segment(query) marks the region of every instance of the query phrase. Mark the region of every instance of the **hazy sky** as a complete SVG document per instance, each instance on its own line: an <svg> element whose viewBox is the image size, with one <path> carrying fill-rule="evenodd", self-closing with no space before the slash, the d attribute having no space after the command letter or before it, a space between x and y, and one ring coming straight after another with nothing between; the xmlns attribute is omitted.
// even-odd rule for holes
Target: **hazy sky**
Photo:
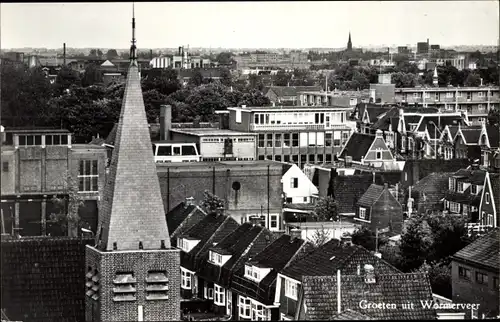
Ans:
<svg viewBox="0 0 500 322"><path fill-rule="evenodd" d="M137 45L139 49L174 47L188 44L192 47L219 47L274 48L345 47L351 30L353 46L392 44L403 45L429 40L431 44L452 45L498 45L499 29L499 0L483 0L478 1L413 1L287 2L166 2L139 2L135 4L137 35ZM0 44L2 48L34 47L61 48L64 41L70 47L126 48L130 47L132 3L1 3L1 23Z"/></svg>

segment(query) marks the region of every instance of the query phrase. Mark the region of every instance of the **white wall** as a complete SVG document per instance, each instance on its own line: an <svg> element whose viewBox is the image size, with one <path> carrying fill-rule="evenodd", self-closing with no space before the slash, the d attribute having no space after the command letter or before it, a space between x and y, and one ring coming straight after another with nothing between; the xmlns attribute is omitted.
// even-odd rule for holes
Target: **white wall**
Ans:
<svg viewBox="0 0 500 322"><path fill-rule="evenodd" d="M304 197L307 197L308 202L310 201L310 197L314 195L318 195L318 189L314 185L298 166L294 164L282 177L283 191L287 198L292 198L292 203L304 203ZM298 188L292 188L291 181L292 178L298 178Z"/></svg>
<svg viewBox="0 0 500 322"><path fill-rule="evenodd" d="M332 227L324 226L323 228L309 227L302 227L301 230L301 238L305 240L310 241L314 240L314 236L317 230L319 230L324 229L327 233L329 238L331 239L335 238L336 239L341 239L341 238L344 234L345 233L352 234L357 229L353 226L347 227Z"/></svg>

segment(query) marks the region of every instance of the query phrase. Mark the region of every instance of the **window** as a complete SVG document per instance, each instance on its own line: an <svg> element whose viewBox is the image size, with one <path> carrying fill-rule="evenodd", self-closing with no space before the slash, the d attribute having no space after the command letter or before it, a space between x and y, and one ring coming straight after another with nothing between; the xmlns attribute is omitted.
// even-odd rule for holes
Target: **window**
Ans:
<svg viewBox="0 0 500 322"><path fill-rule="evenodd" d="M41 135L19 135L19 146L28 146L41 145Z"/></svg>
<svg viewBox="0 0 500 322"><path fill-rule="evenodd" d="M365 219L366 217L366 209L361 207L359 209L359 215L360 219Z"/></svg>
<svg viewBox="0 0 500 322"><path fill-rule="evenodd" d="M308 197L303 197L303 202L306 203L308 202Z"/></svg>
<svg viewBox="0 0 500 322"><path fill-rule="evenodd" d="M259 124L259 114L255 114L254 117L254 124Z"/></svg>
<svg viewBox="0 0 500 322"><path fill-rule="evenodd" d="M476 282L479 284L488 284L488 275L480 272L476 272Z"/></svg>
<svg viewBox="0 0 500 322"><path fill-rule="evenodd" d="M273 146L277 147L281 147L281 134L277 133L275 135L275 145Z"/></svg>
<svg viewBox="0 0 500 322"><path fill-rule="evenodd" d="M281 162L281 155L275 155L275 161Z"/></svg>
<svg viewBox="0 0 500 322"><path fill-rule="evenodd" d="M213 294L214 289L206 286L204 288L204 295L205 299L213 299Z"/></svg>
<svg viewBox="0 0 500 322"><path fill-rule="evenodd" d="M191 289L191 276L192 276L190 272L185 270L181 268L181 288L186 289Z"/></svg>
<svg viewBox="0 0 500 322"><path fill-rule="evenodd" d="M312 154L308 156L308 162L310 163L314 163L315 161L315 155Z"/></svg>
<svg viewBox="0 0 500 322"><path fill-rule="evenodd" d="M317 162L319 163L323 163L323 155L322 154L318 154L317 157Z"/></svg>
<svg viewBox="0 0 500 322"><path fill-rule="evenodd" d="M495 276L493 278L493 287L494 289L498 289L500 285L499 284L499 278Z"/></svg>
<svg viewBox="0 0 500 322"><path fill-rule="evenodd" d="M290 135L289 133L285 133L284 135L283 142L283 147L290 147L291 145L290 139Z"/></svg>
<svg viewBox="0 0 500 322"><path fill-rule="evenodd" d="M485 195L485 200L486 204L489 204L490 202L490 196L489 192L486 192Z"/></svg>
<svg viewBox="0 0 500 322"><path fill-rule="evenodd" d="M485 109L485 105L483 104L478 104L478 109L480 110L484 110Z"/></svg>
<svg viewBox="0 0 500 322"><path fill-rule="evenodd" d="M297 133L292 133L292 147L298 147L299 145L299 134Z"/></svg>
<svg viewBox="0 0 500 322"><path fill-rule="evenodd" d="M294 188L298 188L298 178L291 178L291 186L289 187Z"/></svg>
<svg viewBox="0 0 500 322"><path fill-rule="evenodd" d="M290 155L284 155L284 162L285 162L289 163L290 161Z"/></svg>
<svg viewBox="0 0 500 322"><path fill-rule="evenodd" d="M66 135L45 135L45 145L67 145L68 143L68 136Z"/></svg>
<svg viewBox="0 0 500 322"><path fill-rule="evenodd" d="M243 318L250 318L251 304L251 300L249 299L247 299L241 296L239 296L239 316Z"/></svg>
<svg viewBox="0 0 500 322"><path fill-rule="evenodd" d="M8 161L4 161L3 163L2 161L2 171L4 172L8 172L9 170L9 163Z"/></svg>
<svg viewBox="0 0 500 322"><path fill-rule="evenodd" d="M242 117L241 113L242 114L241 110L236 110L236 123L241 123L241 115Z"/></svg>
<svg viewBox="0 0 500 322"><path fill-rule="evenodd" d="M469 269L462 267L459 266L459 277L466 280L470 280L470 276L471 274L470 269Z"/></svg>
<svg viewBox="0 0 500 322"><path fill-rule="evenodd" d="M98 160L80 160L79 175L78 174L79 184L79 192L98 192Z"/></svg>
<svg viewBox="0 0 500 322"><path fill-rule="evenodd" d="M298 164L299 160L299 156L297 155L292 155L292 162L296 164Z"/></svg>
<svg viewBox="0 0 500 322"><path fill-rule="evenodd" d="M439 101L439 93L435 93L435 100L438 101Z"/></svg>
<svg viewBox="0 0 500 322"><path fill-rule="evenodd" d="M493 226L493 214L488 214L487 216L487 220L486 224L489 226Z"/></svg>
<svg viewBox="0 0 500 322"><path fill-rule="evenodd" d="M267 134L266 139L267 139L266 142L266 146L268 147L272 147L273 145L273 135L271 134Z"/></svg>
<svg viewBox="0 0 500 322"><path fill-rule="evenodd" d="M484 95L485 97L484 92L478 92L478 97L483 97Z"/></svg>
<svg viewBox="0 0 500 322"><path fill-rule="evenodd" d="M173 146L175 147L172 147L174 157L175 156L180 156L181 154L181 148L179 147Z"/></svg>
<svg viewBox="0 0 500 322"><path fill-rule="evenodd" d="M222 255L219 254L212 251L210 251L210 261L215 264L220 265L222 265Z"/></svg>
<svg viewBox="0 0 500 322"><path fill-rule="evenodd" d="M462 182L457 182L457 191L460 192L464 192L464 183Z"/></svg>
<svg viewBox="0 0 500 322"><path fill-rule="evenodd" d="M471 93L472 92L467 92L467 100L471 100L471 95L472 97Z"/></svg>
<svg viewBox="0 0 500 322"><path fill-rule="evenodd" d="M272 229L276 229L280 228L278 226L278 217L280 216L276 215L270 215L270 228Z"/></svg>
<svg viewBox="0 0 500 322"><path fill-rule="evenodd" d="M117 302L120 301L136 301L136 285L137 281L132 272L128 273L117 273L113 281L113 301Z"/></svg>
<svg viewBox="0 0 500 322"><path fill-rule="evenodd" d="M331 163L332 161L332 155L330 154L326 154L325 162L327 163Z"/></svg>
<svg viewBox="0 0 500 322"><path fill-rule="evenodd" d="M221 306L224 306L225 304L225 289L222 287L216 284L214 284L214 304Z"/></svg>
<svg viewBox="0 0 500 322"><path fill-rule="evenodd" d="M294 282L288 279L285 279L285 296L292 299L297 300L297 283Z"/></svg>
<svg viewBox="0 0 500 322"><path fill-rule="evenodd" d="M449 208L450 212L455 213L460 213L460 204L455 202L449 202Z"/></svg>
<svg viewBox="0 0 500 322"><path fill-rule="evenodd" d="M376 153L376 158L377 160L381 160L382 158L382 152L381 150L377 150Z"/></svg>
<svg viewBox="0 0 500 322"><path fill-rule="evenodd" d="M346 144L349 138L349 132L342 132L342 145Z"/></svg>
<svg viewBox="0 0 500 322"><path fill-rule="evenodd" d="M251 320L254 321L262 321L266 320L266 311L263 305L260 304L253 301L252 302L252 313Z"/></svg>
<svg viewBox="0 0 500 322"><path fill-rule="evenodd" d="M447 92L446 95L447 98L453 98L453 92Z"/></svg>
<svg viewBox="0 0 500 322"><path fill-rule="evenodd" d="M332 133L325 133L325 146L327 147L331 147L332 145Z"/></svg>
<svg viewBox="0 0 500 322"><path fill-rule="evenodd" d="M455 189L455 179L450 177L449 180L449 189L450 191L454 191Z"/></svg>
<svg viewBox="0 0 500 322"><path fill-rule="evenodd" d="M265 147L265 138L264 134L259 134L258 137L258 147Z"/></svg>
<svg viewBox="0 0 500 322"><path fill-rule="evenodd" d="M258 158L258 160L265 160L265 156L263 155L259 155Z"/></svg>

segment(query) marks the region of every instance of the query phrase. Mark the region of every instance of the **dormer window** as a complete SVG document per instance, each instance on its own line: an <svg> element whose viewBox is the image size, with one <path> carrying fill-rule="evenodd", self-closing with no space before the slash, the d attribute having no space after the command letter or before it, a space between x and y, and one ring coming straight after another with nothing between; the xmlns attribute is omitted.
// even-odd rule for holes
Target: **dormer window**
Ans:
<svg viewBox="0 0 500 322"><path fill-rule="evenodd" d="M457 192L463 193L464 191L464 183L462 182L458 182L457 185Z"/></svg>
<svg viewBox="0 0 500 322"><path fill-rule="evenodd" d="M287 279L285 279L285 296L291 299L296 300L297 300L297 283L291 280Z"/></svg>
<svg viewBox="0 0 500 322"><path fill-rule="evenodd" d="M231 255L222 255L217 253L213 251L209 251L209 261L213 264L214 264L218 266L223 266L231 257Z"/></svg>
<svg viewBox="0 0 500 322"><path fill-rule="evenodd" d="M184 238L178 238L178 247L182 250L187 253L191 251L200 241L200 240Z"/></svg>
<svg viewBox="0 0 500 322"><path fill-rule="evenodd" d="M449 190L451 191L455 191L455 178L450 177L449 180Z"/></svg>
<svg viewBox="0 0 500 322"><path fill-rule="evenodd" d="M473 184L471 186L471 193L475 195L477 195L478 190L478 186Z"/></svg>
<svg viewBox="0 0 500 322"><path fill-rule="evenodd" d="M268 268L260 268L255 266L249 265L245 265L245 277L251 280L256 282L260 282L270 271L272 269Z"/></svg>

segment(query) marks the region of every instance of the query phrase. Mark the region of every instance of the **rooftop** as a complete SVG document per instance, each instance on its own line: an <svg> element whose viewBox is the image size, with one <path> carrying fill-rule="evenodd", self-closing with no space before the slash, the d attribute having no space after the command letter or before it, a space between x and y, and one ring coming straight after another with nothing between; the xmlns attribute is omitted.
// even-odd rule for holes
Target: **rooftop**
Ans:
<svg viewBox="0 0 500 322"><path fill-rule="evenodd" d="M256 136L256 133L252 133L236 131L226 129L204 128L185 128L181 129L172 129L169 131L173 132L197 136L201 137L202 136Z"/></svg>
<svg viewBox="0 0 500 322"><path fill-rule="evenodd" d="M500 254L499 250L500 244L499 242L500 238L500 228L495 228L494 230L476 240L456 253L453 258L460 261L464 261L473 264L488 268L498 272L500 265Z"/></svg>
<svg viewBox="0 0 500 322"><path fill-rule="evenodd" d="M350 111L354 108L350 107L334 106L274 106L252 107L247 106L245 107L230 107L226 109L231 110L238 110L250 112L269 111Z"/></svg>

